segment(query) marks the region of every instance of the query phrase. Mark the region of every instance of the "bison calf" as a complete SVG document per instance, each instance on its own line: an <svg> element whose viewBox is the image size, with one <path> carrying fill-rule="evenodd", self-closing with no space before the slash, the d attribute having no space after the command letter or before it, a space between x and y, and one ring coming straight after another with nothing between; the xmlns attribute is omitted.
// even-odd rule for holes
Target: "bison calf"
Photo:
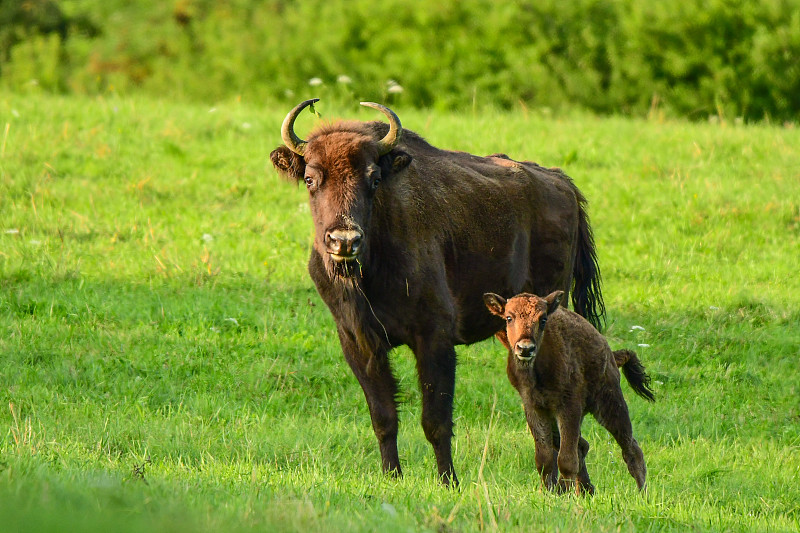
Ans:
<svg viewBox="0 0 800 533"><path fill-rule="evenodd" d="M604 337L589 323L577 314L559 306L564 291L556 291L544 298L524 293L507 300L493 293L484 294L484 302L490 312L505 319L506 329L495 334L508 350L507 374L511 383L518 391L523 401L527 422L535 440L535 464L547 488L574 489L577 494L595 492L584 463L590 445L580 435L581 421L588 411L609 431L622 449L623 459L641 491L646 487L646 467L642 451L633 436L629 413L620 385L620 368L636 393L651 401L655 398L648 386L650 380L635 353L629 349L612 352ZM559 471L563 479L558 481Z"/></svg>

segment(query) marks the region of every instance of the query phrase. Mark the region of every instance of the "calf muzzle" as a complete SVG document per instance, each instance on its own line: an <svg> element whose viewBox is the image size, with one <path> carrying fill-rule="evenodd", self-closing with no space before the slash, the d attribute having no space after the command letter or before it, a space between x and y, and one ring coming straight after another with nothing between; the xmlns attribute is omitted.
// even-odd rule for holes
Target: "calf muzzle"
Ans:
<svg viewBox="0 0 800 533"><path fill-rule="evenodd" d="M514 354L518 360L525 362L525 361L529 361L535 356L536 352L536 347L535 343L531 340L527 339L521 339L515 344L514 349Z"/></svg>

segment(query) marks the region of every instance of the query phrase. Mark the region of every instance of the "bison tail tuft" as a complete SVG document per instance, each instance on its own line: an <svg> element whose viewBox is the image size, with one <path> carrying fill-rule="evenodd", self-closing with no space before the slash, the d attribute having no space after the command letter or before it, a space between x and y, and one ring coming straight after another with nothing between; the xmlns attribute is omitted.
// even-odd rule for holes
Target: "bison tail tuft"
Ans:
<svg viewBox="0 0 800 533"><path fill-rule="evenodd" d="M636 394L651 402L655 401L654 393L650 387L651 379L635 352L631 350L616 350L614 356L616 361L626 379Z"/></svg>

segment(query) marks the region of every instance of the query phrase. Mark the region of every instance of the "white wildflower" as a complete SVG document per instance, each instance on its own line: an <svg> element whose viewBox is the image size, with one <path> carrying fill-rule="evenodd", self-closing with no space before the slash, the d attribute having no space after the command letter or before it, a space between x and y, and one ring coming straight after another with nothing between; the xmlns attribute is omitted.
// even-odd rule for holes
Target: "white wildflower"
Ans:
<svg viewBox="0 0 800 533"><path fill-rule="evenodd" d="M310 79L309 78L308 83L309 85L314 87L319 86L321 86L323 83L322 79L318 77L314 77Z"/></svg>
<svg viewBox="0 0 800 533"><path fill-rule="evenodd" d="M343 74L337 77L337 83L344 84L348 84L352 83L352 79L348 76Z"/></svg>
<svg viewBox="0 0 800 533"><path fill-rule="evenodd" d="M13 228L5 231L6 234L19 234L19 229Z"/></svg>
<svg viewBox="0 0 800 533"><path fill-rule="evenodd" d="M396 516L397 512L395 508L392 504L387 502L383 502L381 505L382 510L391 516Z"/></svg>
<svg viewBox="0 0 800 533"><path fill-rule="evenodd" d="M240 126L244 129L250 129L252 127L250 123L249 122L245 122Z"/></svg>
<svg viewBox="0 0 800 533"><path fill-rule="evenodd" d="M649 344L642 343L638 344L639 347L646 348L652 346Z"/></svg>
<svg viewBox="0 0 800 533"><path fill-rule="evenodd" d="M387 89L388 93L393 94L398 94L403 92L405 89L394 80L391 79L387 81Z"/></svg>
<svg viewBox="0 0 800 533"><path fill-rule="evenodd" d="M645 331L645 328L641 326L637 325L633 325L630 330L631 331L639 330L640 331Z"/></svg>
<svg viewBox="0 0 800 533"><path fill-rule="evenodd" d="M210 242L214 239L212 235L207 233L204 233L202 236L202 240L206 242Z"/></svg>

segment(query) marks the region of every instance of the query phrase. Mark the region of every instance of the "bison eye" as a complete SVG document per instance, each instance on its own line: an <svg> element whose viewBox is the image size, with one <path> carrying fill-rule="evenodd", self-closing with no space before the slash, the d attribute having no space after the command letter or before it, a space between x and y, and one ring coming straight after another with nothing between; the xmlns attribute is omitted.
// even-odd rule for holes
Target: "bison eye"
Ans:
<svg viewBox="0 0 800 533"><path fill-rule="evenodd" d="M513 320L514 319L510 316L507 316L506 318L506 322L510 324Z"/></svg>
<svg viewBox="0 0 800 533"><path fill-rule="evenodd" d="M377 189L379 184L380 184L381 180L380 178L377 178L372 182L371 187L373 191Z"/></svg>
<svg viewBox="0 0 800 533"><path fill-rule="evenodd" d="M312 187L314 183L313 177L309 176L311 175L306 175L304 179L305 183L308 188Z"/></svg>

